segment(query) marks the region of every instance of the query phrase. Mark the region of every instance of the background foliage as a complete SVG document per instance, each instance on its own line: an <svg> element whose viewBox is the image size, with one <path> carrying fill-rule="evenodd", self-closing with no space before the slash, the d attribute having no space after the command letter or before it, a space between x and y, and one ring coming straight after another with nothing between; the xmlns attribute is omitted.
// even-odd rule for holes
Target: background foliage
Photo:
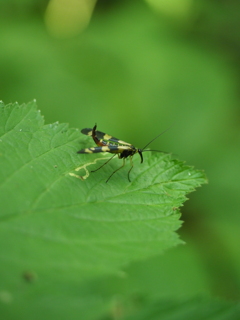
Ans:
<svg viewBox="0 0 240 320"><path fill-rule="evenodd" d="M177 247L161 255L130 265L127 270L128 279L116 277L95 280L90 286L81 287L82 297L94 291L102 294L92 297L104 314L106 306L102 301L111 302L112 317L120 317L122 305L128 306L128 311L146 302L161 299L180 299L203 295L238 301L240 296L239 211L239 154L239 56L240 46L239 25L240 6L239 1L205 1L189 0L173 1L173 6L168 5L168 1L98 1L94 9L94 1L88 9L76 8L73 0L69 6L74 9L68 10L54 7L54 2L25 0L20 2L1 0L0 5L1 48L0 53L0 98L7 104L16 100L20 103L37 99L38 106L44 115L47 123L68 122L71 127L91 127L97 121L99 129L141 147L159 132L175 124L161 139L153 143L153 148L172 152L196 167L205 170L209 179L209 184L190 196L191 200L187 202L182 210L184 223L180 234L186 245ZM71 12L84 12L82 17ZM63 21L62 14L71 17ZM73 305L78 303L70 299ZM2 300L7 300L3 293ZM47 284L42 290L46 292Z"/></svg>

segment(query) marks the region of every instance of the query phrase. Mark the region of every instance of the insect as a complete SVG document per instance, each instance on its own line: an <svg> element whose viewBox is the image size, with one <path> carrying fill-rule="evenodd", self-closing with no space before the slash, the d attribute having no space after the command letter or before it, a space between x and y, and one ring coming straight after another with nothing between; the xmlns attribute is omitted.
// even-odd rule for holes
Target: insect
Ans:
<svg viewBox="0 0 240 320"><path fill-rule="evenodd" d="M105 162L105 163L95 170L90 172L95 172L103 167L117 155L119 159L123 159L123 163L122 166L113 171L106 181L106 184L114 174L119 170L124 167L125 163L125 159L129 157L130 158L131 166L128 172L128 179L131 183L130 177L130 173L133 167L132 157L138 153L141 159L141 164L143 161L143 157L142 153L146 151L152 151L163 152L159 150L146 150L147 147L156 139L166 131L166 130L158 135L148 143L145 147L141 149L137 148L131 144L118 139L105 133L96 130L98 125L94 125L93 129L89 128L85 128L81 130L81 134L82 133L91 137L97 145L99 147L86 148L79 151L76 153L85 154L97 153L106 152L111 153L114 155Z"/></svg>

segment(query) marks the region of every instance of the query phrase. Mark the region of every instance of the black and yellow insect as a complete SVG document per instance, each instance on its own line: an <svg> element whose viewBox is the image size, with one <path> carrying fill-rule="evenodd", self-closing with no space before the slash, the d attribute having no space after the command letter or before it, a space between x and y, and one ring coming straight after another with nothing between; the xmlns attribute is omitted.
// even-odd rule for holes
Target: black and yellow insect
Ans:
<svg viewBox="0 0 240 320"><path fill-rule="evenodd" d="M129 157L131 164L130 170L128 172L128 179L131 183L130 177L130 173L133 167L132 157L137 153L139 154L141 159L141 164L143 161L143 157L142 152L149 151L153 151L162 152L158 150L146 150L146 147L166 131L161 133L156 137L152 140L142 149L137 148L131 144L118 139L105 133L96 130L97 126L96 124L93 129L89 128L85 128L81 130L81 134L82 133L91 137L97 145L98 147L87 148L79 151L76 153L86 154L106 152L115 154L101 166L97 169L90 172L94 172L100 169L105 165L117 155L119 159L123 159L123 163L121 167L118 168L114 171L112 173L106 181L107 183L111 177L119 170L125 165L125 159Z"/></svg>

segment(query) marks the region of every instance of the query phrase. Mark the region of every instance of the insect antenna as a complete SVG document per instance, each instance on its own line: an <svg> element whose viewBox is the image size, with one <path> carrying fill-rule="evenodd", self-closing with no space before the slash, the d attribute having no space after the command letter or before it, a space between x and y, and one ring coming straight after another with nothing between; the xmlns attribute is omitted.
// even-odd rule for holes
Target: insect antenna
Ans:
<svg viewBox="0 0 240 320"><path fill-rule="evenodd" d="M167 154L169 154L169 152L167 152L160 150L154 150L150 149L148 150L142 150L142 152L149 151L159 152Z"/></svg>
<svg viewBox="0 0 240 320"><path fill-rule="evenodd" d="M143 147L141 151L143 152L148 151L150 151L163 152L159 150L145 150L150 144L160 136L170 129L172 126L162 132L154 138L148 143L147 142L147 146L146 144L144 148Z"/></svg>

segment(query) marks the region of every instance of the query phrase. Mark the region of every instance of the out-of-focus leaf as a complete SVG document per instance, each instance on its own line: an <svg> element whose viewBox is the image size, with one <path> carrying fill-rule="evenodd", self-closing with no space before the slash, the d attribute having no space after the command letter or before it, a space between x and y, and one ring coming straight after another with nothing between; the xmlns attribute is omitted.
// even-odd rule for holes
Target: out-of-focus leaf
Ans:
<svg viewBox="0 0 240 320"><path fill-rule="evenodd" d="M238 320L240 316L240 306L239 304L223 301L219 301L215 299L196 298L188 300L180 301L171 301L167 300L165 301L161 300L153 304L149 305L134 316L124 318L124 320L149 320L147 319L156 320L160 319L169 320L184 320L189 319L203 320L207 319L216 320Z"/></svg>

